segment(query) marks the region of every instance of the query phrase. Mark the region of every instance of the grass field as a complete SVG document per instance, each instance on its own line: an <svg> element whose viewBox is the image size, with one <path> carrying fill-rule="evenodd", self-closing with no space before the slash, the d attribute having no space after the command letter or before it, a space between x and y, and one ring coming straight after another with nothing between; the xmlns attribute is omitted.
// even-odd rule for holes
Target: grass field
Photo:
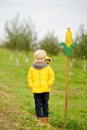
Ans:
<svg viewBox="0 0 87 130"><path fill-rule="evenodd" d="M28 71L33 59L33 57L32 53L29 53L28 58L29 56L29 60L28 63L25 63L25 53L21 52L20 55L18 52L19 62L19 66L16 65L16 59L17 53L13 53L13 58L11 61L10 56L10 51L5 49L0 49L0 130L51 130L87 130L87 73L84 73L83 68L83 61L78 62L79 66L77 67L71 67L70 70L69 82L68 97L68 110L67 117L64 117L64 112L65 96L65 92L66 72L66 59L65 55L61 54L57 55L59 56L52 57L53 61L51 65L55 73L55 83L51 90L49 104L49 120L52 127L51 128L43 127L38 127L37 122L35 115L34 105L33 96L30 89L29 89L27 81L27 77Z"/></svg>

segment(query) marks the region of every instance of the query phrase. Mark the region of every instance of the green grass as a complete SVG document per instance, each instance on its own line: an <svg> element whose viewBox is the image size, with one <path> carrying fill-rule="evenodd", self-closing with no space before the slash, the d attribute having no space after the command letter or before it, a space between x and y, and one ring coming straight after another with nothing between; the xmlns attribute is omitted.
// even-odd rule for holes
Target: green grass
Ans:
<svg viewBox="0 0 87 130"><path fill-rule="evenodd" d="M70 72L72 72L72 75L69 75L69 79L68 98L68 108L67 117L64 117L65 94L66 76L66 59L65 55L61 54L57 55L59 56L52 57L53 61L52 61L51 65L55 73L55 83L51 90L49 104L49 117L50 123L52 126L52 128L42 127L38 127L34 108L34 102L32 93L28 86L27 80L27 76L29 68L33 60L33 54L31 53L28 54L29 60L27 64L25 62L25 58L24 58L26 54L23 52L17 53L13 52L13 58L11 62L10 57L10 51L5 49L0 49L0 126L0 130L45 130L43 129L50 130L87 130L87 73L84 73L82 66L83 62L84 61L79 61L80 63L78 67L70 67ZM19 60L19 66L20 67L16 66L16 57L18 53Z"/></svg>

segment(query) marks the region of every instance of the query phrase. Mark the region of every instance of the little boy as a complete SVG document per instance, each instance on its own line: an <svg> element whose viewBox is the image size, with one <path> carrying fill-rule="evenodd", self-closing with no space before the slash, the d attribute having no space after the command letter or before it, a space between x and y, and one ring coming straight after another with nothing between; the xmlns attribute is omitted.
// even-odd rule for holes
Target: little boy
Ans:
<svg viewBox="0 0 87 130"><path fill-rule="evenodd" d="M33 61L32 65L29 70L28 75L28 82L29 86L32 90L33 95L34 93L35 108L36 114L38 121L39 125L43 125L50 126L49 122L48 121L49 114L48 111L48 107L49 95L52 84L53 86L54 80L54 73L51 67L45 62L46 60L46 51L41 49L40 50L36 50L34 54L34 63Z"/></svg>

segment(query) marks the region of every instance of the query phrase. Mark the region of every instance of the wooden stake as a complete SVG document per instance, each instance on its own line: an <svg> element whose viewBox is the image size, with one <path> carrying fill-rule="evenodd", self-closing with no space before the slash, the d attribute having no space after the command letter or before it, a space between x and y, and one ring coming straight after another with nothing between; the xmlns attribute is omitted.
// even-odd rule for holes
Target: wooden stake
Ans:
<svg viewBox="0 0 87 130"><path fill-rule="evenodd" d="M67 116L67 112L68 104L68 89L69 77L69 65L70 59L67 57L66 70L66 84L65 97L65 118Z"/></svg>

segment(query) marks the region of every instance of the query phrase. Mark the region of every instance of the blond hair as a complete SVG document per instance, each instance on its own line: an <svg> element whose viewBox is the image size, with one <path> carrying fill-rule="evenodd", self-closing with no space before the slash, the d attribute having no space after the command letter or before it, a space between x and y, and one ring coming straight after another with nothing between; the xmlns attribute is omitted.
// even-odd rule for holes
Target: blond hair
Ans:
<svg viewBox="0 0 87 130"><path fill-rule="evenodd" d="M35 58L39 55L44 57L45 59L46 57L46 51L42 49L38 49L40 50L36 50L34 53L34 58Z"/></svg>

